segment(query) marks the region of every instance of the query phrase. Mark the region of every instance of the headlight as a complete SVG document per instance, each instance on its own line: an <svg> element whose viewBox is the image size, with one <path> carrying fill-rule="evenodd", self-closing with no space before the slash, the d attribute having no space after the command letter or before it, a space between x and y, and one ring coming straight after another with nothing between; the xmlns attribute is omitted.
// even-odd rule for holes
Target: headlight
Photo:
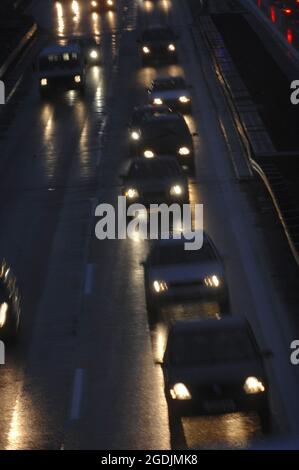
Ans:
<svg viewBox="0 0 299 470"><path fill-rule="evenodd" d="M157 280L153 282L153 288L155 292L155 293L159 294L167 290L168 288L167 283L164 281L159 281Z"/></svg>
<svg viewBox="0 0 299 470"><path fill-rule="evenodd" d="M132 140L136 140L134 141L140 140L140 136L139 132L135 131L133 131L132 130L131 135Z"/></svg>
<svg viewBox="0 0 299 470"><path fill-rule="evenodd" d="M133 199L138 197L139 195L138 190L137 190L133 188L129 188L125 193L125 196L129 198L129 199Z"/></svg>
<svg viewBox="0 0 299 470"><path fill-rule="evenodd" d="M186 104L184 103L188 103L190 102L190 98L186 96L180 96L179 99L180 102Z"/></svg>
<svg viewBox="0 0 299 470"><path fill-rule="evenodd" d="M41 86L47 86L48 82L47 78L42 78L40 82Z"/></svg>
<svg viewBox="0 0 299 470"><path fill-rule="evenodd" d="M170 391L170 392L172 399L177 400L189 400L191 399L191 395L187 387L182 383L178 383L173 386L173 387Z"/></svg>
<svg viewBox="0 0 299 470"><path fill-rule="evenodd" d="M245 392L248 394L255 394L260 393L265 391L265 387L263 383L255 377L251 376L253 377L248 377L245 382L243 387Z"/></svg>
<svg viewBox="0 0 299 470"><path fill-rule="evenodd" d="M168 50L172 52L176 50L176 48L174 44L169 44L168 46Z"/></svg>
<svg viewBox="0 0 299 470"><path fill-rule="evenodd" d="M179 154L182 156L186 156L190 154L190 150L186 147L181 147L179 150Z"/></svg>
<svg viewBox="0 0 299 470"><path fill-rule="evenodd" d="M154 157L155 155L153 151L151 150L145 150L144 153L144 157L149 159Z"/></svg>
<svg viewBox="0 0 299 470"><path fill-rule="evenodd" d="M150 54L150 48L146 46L145 45L142 49L144 54Z"/></svg>
<svg viewBox="0 0 299 470"><path fill-rule="evenodd" d="M179 185L176 185L172 186L170 190L170 194L173 196L178 196L182 195L183 191L183 187Z"/></svg>
<svg viewBox="0 0 299 470"><path fill-rule="evenodd" d="M216 275L211 275L213 276L209 276L204 279L204 282L207 287L214 287L218 288L220 285L220 280L218 276Z"/></svg>
<svg viewBox="0 0 299 470"><path fill-rule="evenodd" d="M81 76L80 75L76 75L74 76L74 80L76 83L80 83L81 81Z"/></svg>
<svg viewBox="0 0 299 470"><path fill-rule="evenodd" d="M91 52L90 50L90 58L95 59L99 58L98 57L98 52L96 50L92 50Z"/></svg>
<svg viewBox="0 0 299 470"><path fill-rule="evenodd" d="M107 5L112 6L113 6L113 0L107 0Z"/></svg>
<svg viewBox="0 0 299 470"><path fill-rule="evenodd" d="M0 305L0 328L4 327L4 326L6 322L7 316L8 306L9 305L5 302Z"/></svg>
<svg viewBox="0 0 299 470"><path fill-rule="evenodd" d="M155 105L163 105L163 100L160 98L154 98L153 103Z"/></svg>
<svg viewBox="0 0 299 470"><path fill-rule="evenodd" d="M99 6L98 5L97 1L92 1L91 4L93 7Z"/></svg>

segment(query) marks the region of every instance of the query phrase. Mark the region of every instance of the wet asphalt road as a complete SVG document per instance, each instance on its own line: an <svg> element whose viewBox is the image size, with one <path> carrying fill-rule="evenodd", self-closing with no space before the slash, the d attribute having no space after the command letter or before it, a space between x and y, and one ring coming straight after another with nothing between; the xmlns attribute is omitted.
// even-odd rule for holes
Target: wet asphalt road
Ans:
<svg viewBox="0 0 299 470"><path fill-rule="evenodd" d="M34 71L28 69L16 99L0 120L1 169L0 238L1 252L13 267L21 283L24 306L20 339L17 349L8 351L6 366L0 370L0 449L167 449L171 447L224 446L246 446L250 440L261 436L258 420L254 415L234 414L211 418L184 419L180 429L169 429L160 368L154 364L153 356L157 332L150 333L144 298L142 261L146 255L147 243L139 241L97 241L94 234L94 208L98 202L115 202L120 190L119 176L128 164L127 126L133 106L146 100L145 87L158 72L152 68L141 69L135 41L141 25L160 22L173 24L181 33L180 56L187 79L193 87L194 118L186 117L191 129L199 134L195 138L197 176L190 182L191 200L204 202L205 227L210 232L226 263L233 313L247 315L254 325L260 342L278 353L268 366L273 388L272 407L276 433L296 428L290 416L298 411L294 399L298 384L288 362L288 328L281 336L280 323L284 317L284 309L266 266L261 263L267 246L255 224L255 215L243 189L235 179L226 144L218 122L214 96L194 55L189 34L190 17L179 1L162 1L157 3L120 0L116 12L92 16L85 6L73 11L67 5L62 12L55 9L51 1L33 1L32 11L43 31L43 41L50 41L53 35L100 34L102 39L102 59L100 65L89 69L87 91L83 98L72 92L48 102L40 101ZM159 70L164 73L184 73L179 65ZM281 396L281 382L288 388L288 406Z"/></svg>

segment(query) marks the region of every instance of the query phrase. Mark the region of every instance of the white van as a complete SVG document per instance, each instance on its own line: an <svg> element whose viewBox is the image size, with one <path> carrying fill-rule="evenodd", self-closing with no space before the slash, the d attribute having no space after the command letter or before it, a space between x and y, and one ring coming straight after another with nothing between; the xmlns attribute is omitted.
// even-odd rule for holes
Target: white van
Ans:
<svg viewBox="0 0 299 470"><path fill-rule="evenodd" d="M70 44L66 45L54 45L46 48L39 54L37 67L38 71L39 87L42 95L48 94L51 91L72 90L77 89L81 92L83 92L85 87L85 61L80 46L77 44Z"/></svg>

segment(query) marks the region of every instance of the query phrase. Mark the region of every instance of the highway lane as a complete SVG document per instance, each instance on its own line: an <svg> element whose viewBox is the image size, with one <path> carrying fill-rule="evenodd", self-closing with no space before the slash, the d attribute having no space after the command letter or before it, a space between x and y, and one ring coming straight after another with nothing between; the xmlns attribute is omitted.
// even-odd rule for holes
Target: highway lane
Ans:
<svg viewBox="0 0 299 470"><path fill-rule="evenodd" d="M116 30L123 20L118 21L116 15L94 16L90 22L90 15L86 12L82 21L82 29L87 32L104 32L103 47L103 65L90 70L88 77L88 91L84 101L71 92L61 100L50 102L40 102L37 90L37 83L33 73L29 70L18 93L18 110L9 108L2 116L4 122L1 143L2 166L1 179L1 253L14 268L22 286L24 306L20 344L16 355L9 355L7 365L1 372L1 429L0 448L56 447L62 438L57 437L61 431L69 390L67 370L72 362L72 350L75 339L77 314L86 240L96 180L98 157L104 135L107 102L112 98L108 85L113 80L118 44ZM35 2L33 12L42 24L60 33L58 21L52 2ZM71 22L65 23L63 34L71 34L79 29ZM58 258L55 267L50 262L53 251ZM6 120L10 121L10 126L6 127Z"/></svg>
<svg viewBox="0 0 299 470"><path fill-rule="evenodd" d="M267 292L274 305L278 294L273 291L268 274L261 270L256 280L256 265L247 273L244 258L262 259L264 245L254 226L255 217L246 195L236 181L208 87L194 57L186 27L190 20L177 2L161 2L155 8L148 1L137 17L138 2L124 0L120 4L116 15L105 15L90 22L90 16L83 10L77 22L69 19L59 26L50 2L34 2L33 11L47 32L56 27L63 33L95 30L95 23L103 36L104 58L102 65L89 71L87 95L83 100L72 94L52 103L40 103L30 70L22 86L22 100L10 126L1 136L1 149L8 157L2 179L1 226L0 240L3 253L14 267L23 284L24 314L20 346L1 373L1 423L0 448L29 448L166 449L172 446L246 445L249 439L261 434L255 416L237 415L183 421L182 429L169 430L160 369L154 365L151 338L144 301L142 261L148 244L138 241L100 241L95 240L93 211L96 203L115 201L120 189L118 176L128 164L126 126L133 106L146 100L145 87L157 72L151 68L141 70L135 42L140 24L169 20L182 31L180 53L188 81L194 86L195 120L187 119L199 135L195 140L196 148L197 181L191 182L192 196L205 204L205 224L226 260L234 314L243 312L254 321L263 340L260 325L261 309L252 289L262 282L267 286ZM289 423L278 397L274 396L273 409L277 431L286 429ZM166 68L160 72L178 73L182 70L178 66Z"/></svg>
<svg viewBox="0 0 299 470"><path fill-rule="evenodd" d="M166 407L163 395L160 369L153 367L143 292L143 273L139 263L145 258L146 243L125 241L105 243L105 250L102 249L103 242L94 241L90 245L88 263L94 266L93 291L87 298L85 307L91 322L86 324L83 316L81 332L81 349L78 353L77 369L84 371L84 379L80 384L82 399L79 415L76 420L70 419L65 448L76 448L125 449L183 447L218 445L245 446L249 439L261 435L256 417L243 414L231 415L213 418L185 420L181 429L172 429L169 435ZM206 225L215 237L230 268L229 275L237 285L232 290L233 305L235 313L246 304L246 310L251 308L252 300L239 256L235 251L231 222L226 216L223 206L223 185L232 187L233 194L243 198L242 192L236 183L220 130L213 114L213 105L207 97L204 109L211 109L207 117L200 109L200 100L196 102L196 122L189 118L190 125L196 129L199 122L199 137L196 141L198 178L199 186L191 182L193 200L205 201ZM130 52L134 47L134 39L129 36L123 44L120 66L121 74L134 79L133 67L137 72L134 88L138 91L131 105L146 100L145 88L158 71L151 68L140 70L137 57L132 61ZM117 147L124 156L127 150L126 137L123 128L130 116L124 108L122 115L113 118L113 138L108 141L105 152L117 159ZM167 16L163 15L149 3L140 14L140 24L151 24L161 20L170 21L180 28L184 25L179 23L180 10L172 15L169 2L157 5L163 10L167 4L168 9ZM99 202L114 201L120 189L108 187L100 191ZM187 78L198 92L194 71L190 67L194 59L184 57L183 62L187 67ZM181 67L173 66L159 71L159 73L183 73ZM117 183L117 172L107 169L107 173ZM199 92L209 94L207 87L201 82ZM217 163L221 164L222 175L214 168ZM107 265L115 267L107 273L102 267ZM180 51L184 56L185 43ZM121 171L125 164L120 161ZM235 218L240 217L240 208ZM120 96L114 100L120 103ZM113 139L118 136L117 145Z"/></svg>

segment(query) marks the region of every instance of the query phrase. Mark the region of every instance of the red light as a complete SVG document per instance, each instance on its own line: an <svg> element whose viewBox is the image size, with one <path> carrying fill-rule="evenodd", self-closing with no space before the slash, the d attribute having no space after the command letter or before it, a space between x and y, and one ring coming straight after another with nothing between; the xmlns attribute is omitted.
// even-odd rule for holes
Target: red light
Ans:
<svg viewBox="0 0 299 470"><path fill-rule="evenodd" d="M293 9L287 8L283 8L282 12L283 11L286 15L291 15L293 13L292 10Z"/></svg>
<svg viewBox="0 0 299 470"><path fill-rule="evenodd" d="M287 40L289 44L292 44L293 42L293 34L291 29L288 29L287 32Z"/></svg>
<svg viewBox="0 0 299 470"><path fill-rule="evenodd" d="M276 14L275 7L273 6L271 6L271 19L274 24L276 21Z"/></svg>

